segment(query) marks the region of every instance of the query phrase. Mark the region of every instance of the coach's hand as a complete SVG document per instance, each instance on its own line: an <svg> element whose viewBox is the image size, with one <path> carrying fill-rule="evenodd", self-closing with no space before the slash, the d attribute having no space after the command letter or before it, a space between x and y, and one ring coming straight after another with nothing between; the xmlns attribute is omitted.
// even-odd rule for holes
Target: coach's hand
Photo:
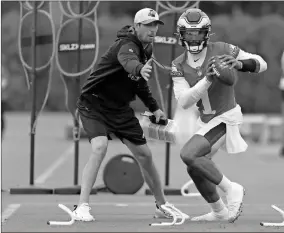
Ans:
<svg viewBox="0 0 284 233"><path fill-rule="evenodd" d="M152 69L152 60L153 62L152 58L147 61L147 62L142 68L140 72L141 76L147 81L149 80Z"/></svg>
<svg viewBox="0 0 284 233"><path fill-rule="evenodd" d="M161 120L159 119L163 119L166 120L167 118L165 114L162 110L159 109L154 112L152 113L154 114L156 119L156 123L157 123Z"/></svg>

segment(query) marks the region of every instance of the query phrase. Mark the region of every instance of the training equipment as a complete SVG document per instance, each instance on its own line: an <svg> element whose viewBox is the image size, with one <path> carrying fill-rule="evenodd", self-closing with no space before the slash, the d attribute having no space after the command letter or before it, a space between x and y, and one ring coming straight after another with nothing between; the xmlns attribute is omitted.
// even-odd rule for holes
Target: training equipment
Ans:
<svg viewBox="0 0 284 233"><path fill-rule="evenodd" d="M146 111L142 114L141 115L140 124L143 130L145 137L148 139L163 141L171 143L176 143L176 137L175 132L176 134L177 129L176 125L173 120L168 119L167 121L162 121L158 123L154 123L155 118L152 115L152 114Z"/></svg>
<svg viewBox="0 0 284 233"><path fill-rule="evenodd" d="M181 191L182 196L189 197L198 197L202 195L198 192L195 193L191 192L190 193L189 187L195 184L194 183L191 179L190 181L189 181L182 186Z"/></svg>
<svg viewBox="0 0 284 233"><path fill-rule="evenodd" d="M277 207L278 206L272 205L271 207L280 213L283 219L283 222L278 223L266 222L261 222L260 224L261 226L270 227L284 227L284 211Z"/></svg>
<svg viewBox="0 0 284 233"><path fill-rule="evenodd" d="M116 156L109 160L105 167L103 174L103 179L106 186L108 190L115 194L134 194L140 190L144 183L144 179L142 174L138 163L134 157L130 155L125 154L121 154Z"/></svg>
<svg viewBox="0 0 284 233"><path fill-rule="evenodd" d="M48 221L47 224L50 225L58 225L67 226L72 225L75 221L74 217L71 210L69 208L62 204L58 204L59 209L60 208L68 214L71 218L71 220L69 221Z"/></svg>
<svg viewBox="0 0 284 233"><path fill-rule="evenodd" d="M223 64L218 57L214 57L215 61L212 65L212 68L215 74L219 81L220 81L225 84L230 86L234 84L237 78L236 76L236 72L234 68L232 69L230 69L228 65Z"/></svg>
<svg viewBox="0 0 284 233"><path fill-rule="evenodd" d="M148 224L151 226L165 226L180 225L184 223L185 221L185 217L183 213L172 205L168 204L161 205L161 208L170 213L173 217L172 220L173 218L172 222L164 222ZM180 221L177 220L180 219Z"/></svg>

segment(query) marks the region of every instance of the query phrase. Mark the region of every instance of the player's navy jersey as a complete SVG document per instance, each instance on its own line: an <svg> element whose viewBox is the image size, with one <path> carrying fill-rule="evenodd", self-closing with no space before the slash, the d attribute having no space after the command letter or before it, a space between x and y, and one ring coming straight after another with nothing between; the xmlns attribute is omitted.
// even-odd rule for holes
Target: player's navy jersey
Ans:
<svg viewBox="0 0 284 233"><path fill-rule="evenodd" d="M202 97L196 104L199 110L201 120L206 123L216 116L220 115L225 112L235 107L236 105L234 89L234 85L230 86L225 84L221 82L216 79L213 79L212 83L206 92ZM186 52L185 52L174 60L172 64L172 71L171 73L172 77L184 77L188 83L191 88L201 79L206 75L206 69L208 61L212 56L227 54L232 56L237 57L239 52L239 48L235 46L222 42L210 42L207 46L207 51L205 59L201 67L194 68L188 65L186 60L187 58Z"/></svg>

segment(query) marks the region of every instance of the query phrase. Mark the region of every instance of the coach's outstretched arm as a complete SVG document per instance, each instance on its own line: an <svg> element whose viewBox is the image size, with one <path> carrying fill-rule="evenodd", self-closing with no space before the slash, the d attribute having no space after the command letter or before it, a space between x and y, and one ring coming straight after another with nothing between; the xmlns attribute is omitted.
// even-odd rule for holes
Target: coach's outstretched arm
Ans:
<svg viewBox="0 0 284 233"><path fill-rule="evenodd" d="M119 62L127 72L135 76L139 76L141 75L140 72L143 66L144 66L139 60L138 53L139 55L139 48L132 42L131 42L122 46L119 51L117 55L118 60Z"/></svg>

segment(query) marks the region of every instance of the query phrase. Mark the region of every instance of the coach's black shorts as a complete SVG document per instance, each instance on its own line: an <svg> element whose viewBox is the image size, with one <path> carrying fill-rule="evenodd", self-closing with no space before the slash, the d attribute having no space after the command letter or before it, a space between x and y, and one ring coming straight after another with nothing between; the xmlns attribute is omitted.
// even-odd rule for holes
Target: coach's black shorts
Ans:
<svg viewBox="0 0 284 233"><path fill-rule="evenodd" d="M105 102L105 101L97 96L91 95L87 96L81 96L78 101L77 105L83 127L88 136L89 140L98 136L107 136L110 140L110 133L114 134L122 141L123 137L124 138L137 145L141 145L146 144L146 140L144 136L143 131L139 123L139 121L136 117L132 108L129 106L121 108L110 108Z"/></svg>

